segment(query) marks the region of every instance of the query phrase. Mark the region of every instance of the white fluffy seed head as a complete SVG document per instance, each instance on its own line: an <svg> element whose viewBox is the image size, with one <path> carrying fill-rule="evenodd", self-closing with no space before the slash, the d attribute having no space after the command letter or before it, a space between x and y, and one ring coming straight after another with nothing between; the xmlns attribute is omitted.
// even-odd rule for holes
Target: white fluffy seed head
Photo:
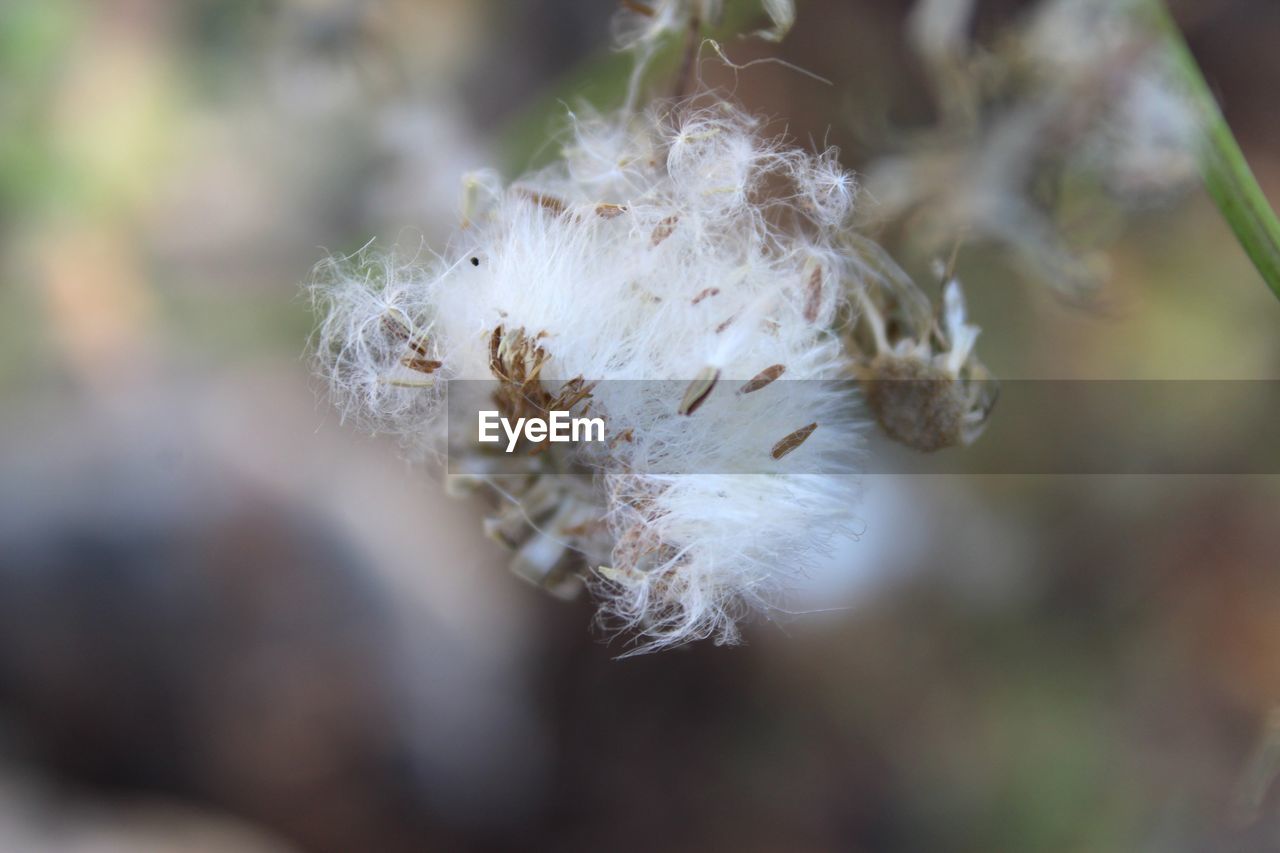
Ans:
<svg viewBox="0 0 1280 853"><path fill-rule="evenodd" d="M494 379L493 353L538 361L542 386L553 397L575 376L594 382L590 413L606 418L608 435L627 440L576 446L571 459L596 470L597 520L612 536L608 564L590 567L606 623L634 630L642 650L706 637L734 641L738 616L775 605L853 519L855 461L861 426L848 397L829 382L846 374L849 360L833 329L849 288L857 286L857 260L838 236L848 229L857 187L830 150L816 156L762 136L758 122L722 101L708 105L664 104L636 117L573 119L572 135L558 163L501 189L490 178L474 179L466 222L443 257L422 268L361 262L317 291L326 315L318 348L339 402L369 424L428 439L438 430L439 378ZM559 551L525 543L530 565L550 576ZM743 395L740 388L763 375L784 380ZM560 541L573 541L567 527L541 532ZM574 510L572 529L583 530L582 512Z"/></svg>

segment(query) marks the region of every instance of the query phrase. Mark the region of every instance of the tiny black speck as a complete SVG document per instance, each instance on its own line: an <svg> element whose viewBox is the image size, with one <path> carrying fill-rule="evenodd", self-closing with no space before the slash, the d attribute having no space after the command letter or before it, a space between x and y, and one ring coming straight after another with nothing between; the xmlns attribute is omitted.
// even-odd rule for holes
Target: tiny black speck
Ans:
<svg viewBox="0 0 1280 853"><path fill-rule="evenodd" d="M473 257L469 260L474 267L478 267L480 265L480 261L478 257Z"/></svg>

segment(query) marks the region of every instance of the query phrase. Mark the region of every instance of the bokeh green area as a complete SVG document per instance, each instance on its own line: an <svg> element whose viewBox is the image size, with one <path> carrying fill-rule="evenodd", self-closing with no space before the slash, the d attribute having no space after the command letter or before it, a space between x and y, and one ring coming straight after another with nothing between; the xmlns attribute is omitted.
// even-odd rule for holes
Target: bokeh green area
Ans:
<svg viewBox="0 0 1280 853"><path fill-rule="evenodd" d="M322 777L361 818L344 822L272 800L270 737L253 744L266 757L217 774L198 759L157 793L249 821L263 834L310 849L481 849L490 844L602 849L1164 851L1280 849L1280 794L1255 765L1280 696L1280 477L987 477L933 484L943 498L916 501L888 536L930 544L874 583L838 613L754 626L744 650L703 647L620 663L590 628L590 605L554 602L501 573L502 554L481 537L475 507L438 501L428 472L399 465L396 448L336 424L305 363L314 317L301 287L326 253L397 244L407 255L443 246L458 218L462 172L490 164L511 175L554 154L563 105L618 103L629 67L609 49L609 5L595 0L435 0L6 0L0 7L0 451L30 463L0 485L17 506L71 455L47 436L90 447L111 420L158 430L166 453L198 458L205 443L244 449L244 467L270 469L279 494L340 503L368 470L386 477L343 505L370 560L368 583L397 588L375 568L401 530L422 538L405 562L435 563L434 541L446 541L466 580L449 580L451 565L423 571L424 617L449 623L451 643L499 647L483 660L518 660L488 683L462 678L448 689L536 720L536 734L509 763L537 771L493 804L506 818L463 816L431 785L411 818L382 810L374 771L295 767L300 791ZM1086 306L1063 297L995 248L966 246L958 261L987 365L1006 379L1280 379L1280 304L1263 286L1204 193L1196 188L1146 209L1085 223L1106 236L1107 286ZM726 51L741 65L773 54L831 80L827 86L775 62L733 71L703 56L705 75L803 144L838 143L850 168L865 167L889 135L932 119L924 81L902 38L906 2L808 0L783 45L725 36ZM1279 7L1241 0L1190 17L1189 35L1266 192L1280 200ZM11 739L42 743L41 717L73 719L87 731L111 706L46 705L0 678L0 704L30 723ZM57 740L66 750L101 750L121 765L173 746L148 742L144 729L126 744ZM981 3L980 30L991 33L1026 3ZM504 755L461 759L485 784L504 775ZM180 412L213 431L175 440L164 426ZM1210 442L1229 413L1204 412L1188 439ZM0 837L24 838L21 811L0 808ZM93 603L72 617L49 597L49 621L78 618L93 632ZM724 26L760 17L753 3L731 2ZM263 597L262 608L295 606L288 588ZM656 86L677 62L674 46L653 67ZM178 748L194 755L213 749L189 732ZM1031 442L1056 425L1036 421L1021 431ZM41 660L40 636L21 636L23 650ZM908 258L912 272L928 276L928 258ZM141 647L167 644L158 634L138 636ZM413 677L447 680L430 666Z"/></svg>

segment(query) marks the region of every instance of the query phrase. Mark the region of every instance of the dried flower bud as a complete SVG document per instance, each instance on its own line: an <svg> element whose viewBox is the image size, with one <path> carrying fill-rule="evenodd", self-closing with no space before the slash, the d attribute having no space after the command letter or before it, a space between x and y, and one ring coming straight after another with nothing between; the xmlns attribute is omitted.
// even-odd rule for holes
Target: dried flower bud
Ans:
<svg viewBox="0 0 1280 853"><path fill-rule="evenodd" d="M973 403L963 385L953 376L928 361L909 357L880 356L863 371L863 384L866 401L878 423L891 438L909 447L924 452L931 452L960 444L968 444L976 438L986 417L970 418Z"/></svg>
<svg viewBox="0 0 1280 853"><path fill-rule="evenodd" d="M906 275L881 252L871 249L877 269L872 280L879 283L858 296L862 313L850 344L861 354L856 369L869 408L883 430L896 441L924 453L973 442L981 433L996 399L994 382L973 351L980 329L968 323L962 288L953 277L944 286L941 316L926 308L928 302Z"/></svg>

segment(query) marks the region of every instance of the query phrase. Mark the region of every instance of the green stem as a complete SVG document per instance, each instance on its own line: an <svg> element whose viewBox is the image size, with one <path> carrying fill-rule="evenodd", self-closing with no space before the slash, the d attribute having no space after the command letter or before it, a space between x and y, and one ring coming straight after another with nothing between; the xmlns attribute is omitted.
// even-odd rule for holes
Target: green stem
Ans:
<svg viewBox="0 0 1280 853"><path fill-rule="evenodd" d="M1223 115L1221 109L1164 0L1154 0L1151 4L1158 29L1166 42L1178 72L1203 122L1205 134L1198 156L1201 173L1209 193L1245 251L1270 289L1280 299L1280 223L1262 191Z"/></svg>

